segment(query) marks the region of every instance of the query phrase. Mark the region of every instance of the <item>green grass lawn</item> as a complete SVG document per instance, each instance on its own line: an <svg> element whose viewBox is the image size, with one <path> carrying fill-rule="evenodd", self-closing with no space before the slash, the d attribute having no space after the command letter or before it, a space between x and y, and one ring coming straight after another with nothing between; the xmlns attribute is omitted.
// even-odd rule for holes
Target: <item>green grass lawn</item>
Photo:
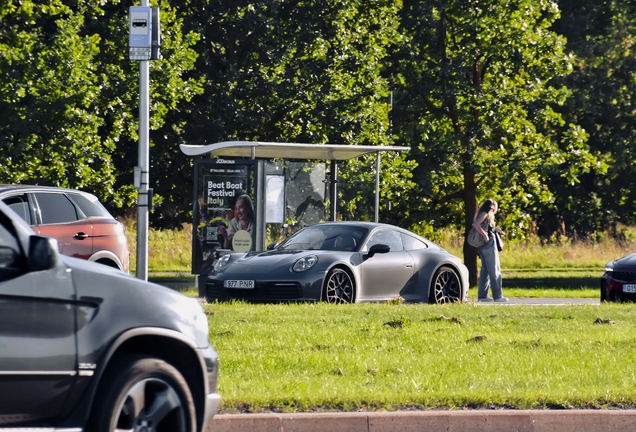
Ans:
<svg viewBox="0 0 636 432"><path fill-rule="evenodd" d="M636 400L636 373L630 366L636 359L636 305L566 306L525 306L486 308L465 304L443 306L384 304L344 305L312 304L254 305L237 302L204 305L209 317L211 342L221 357L219 384L223 413L282 411L378 410L499 407L524 409L537 408L585 408L634 407Z"/></svg>

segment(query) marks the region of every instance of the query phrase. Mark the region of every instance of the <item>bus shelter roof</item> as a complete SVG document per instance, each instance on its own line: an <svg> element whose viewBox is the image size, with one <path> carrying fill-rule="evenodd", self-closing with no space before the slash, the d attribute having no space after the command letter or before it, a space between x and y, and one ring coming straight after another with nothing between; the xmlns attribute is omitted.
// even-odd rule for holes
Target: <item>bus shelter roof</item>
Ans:
<svg viewBox="0 0 636 432"><path fill-rule="evenodd" d="M181 144L180 148L183 153L189 156L197 156L208 154L212 156L231 157L244 157L264 159L272 159L276 158L285 159L336 160L345 160L359 157L366 154L390 151L409 151L410 147L394 146L366 146L358 145L324 144L283 143L248 141L228 141L205 145L195 145Z"/></svg>

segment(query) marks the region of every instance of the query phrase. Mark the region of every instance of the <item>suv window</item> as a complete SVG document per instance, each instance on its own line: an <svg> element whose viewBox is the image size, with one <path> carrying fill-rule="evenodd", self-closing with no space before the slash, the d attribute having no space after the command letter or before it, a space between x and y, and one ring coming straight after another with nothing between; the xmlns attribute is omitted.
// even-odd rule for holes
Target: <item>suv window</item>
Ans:
<svg viewBox="0 0 636 432"><path fill-rule="evenodd" d="M11 196L3 199L3 202L8 205L11 209L30 225L33 225L27 194L24 194Z"/></svg>
<svg viewBox="0 0 636 432"><path fill-rule="evenodd" d="M38 203L40 209L42 220L42 224L48 224L65 223L77 221L79 219L76 208L73 204L64 194L56 193L34 193L35 197Z"/></svg>
<svg viewBox="0 0 636 432"><path fill-rule="evenodd" d="M89 199L88 197L82 194L74 193L68 195L74 203L78 206L87 217L104 217L111 218L110 214L95 197L94 200Z"/></svg>
<svg viewBox="0 0 636 432"><path fill-rule="evenodd" d="M3 221L0 217L0 281L7 279L11 275L6 271L15 269L19 258L18 253L21 250L17 240L14 236L3 224Z"/></svg>

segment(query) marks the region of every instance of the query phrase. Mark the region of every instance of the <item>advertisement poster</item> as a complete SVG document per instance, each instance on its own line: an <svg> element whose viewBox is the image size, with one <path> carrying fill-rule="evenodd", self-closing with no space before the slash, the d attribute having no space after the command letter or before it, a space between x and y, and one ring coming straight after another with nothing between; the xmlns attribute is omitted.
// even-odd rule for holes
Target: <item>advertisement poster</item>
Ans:
<svg viewBox="0 0 636 432"><path fill-rule="evenodd" d="M255 249L256 218L254 192L255 165L240 160L214 159L197 162L195 179L197 193L193 211L194 218L193 225L193 273L208 273L220 253L228 251L243 252L251 251Z"/></svg>

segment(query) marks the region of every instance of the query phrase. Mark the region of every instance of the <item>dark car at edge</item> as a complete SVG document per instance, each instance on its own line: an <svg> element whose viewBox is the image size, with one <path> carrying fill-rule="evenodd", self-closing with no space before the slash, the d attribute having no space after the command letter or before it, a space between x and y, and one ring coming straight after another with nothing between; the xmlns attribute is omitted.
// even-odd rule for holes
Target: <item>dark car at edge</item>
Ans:
<svg viewBox="0 0 636 432"><path fill-rule="evenodd" d="M636 253L608 262L605 266L604 273L601 279L600 284L600 300L609 302L618 301L636 301Z"/></svg>
<svg viewBox="0 0 636 432"><path fill-rule="evenodd" d="M216 391L218 370L218 355L209 342L207 318L199 302L173 290L137 279L117 269L59 254L57 240L38 235L4 203L0 202L0 430L28 431L109 432L124 430L153 432L204 432L207 423L218 409L220 398Z"/></svg>

